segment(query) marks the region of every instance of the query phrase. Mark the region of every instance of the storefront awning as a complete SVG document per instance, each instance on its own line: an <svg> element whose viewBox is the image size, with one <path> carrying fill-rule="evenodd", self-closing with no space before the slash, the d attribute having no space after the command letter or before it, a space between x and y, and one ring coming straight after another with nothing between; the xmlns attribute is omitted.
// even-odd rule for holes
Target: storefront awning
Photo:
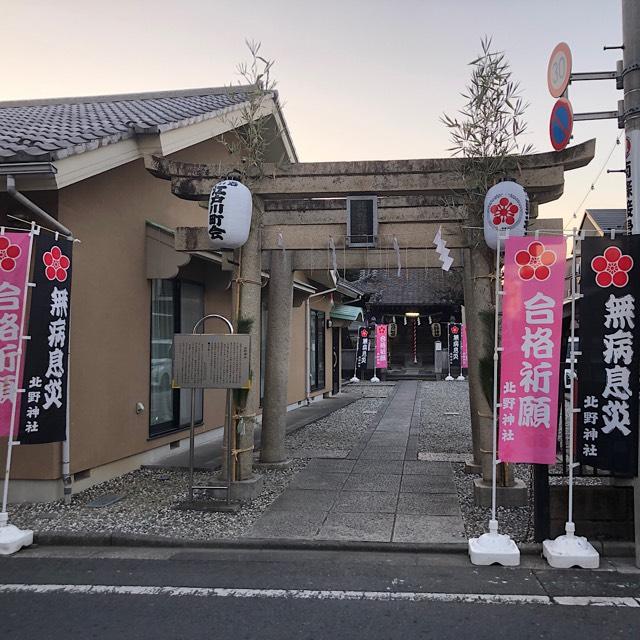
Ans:
<svg viewBox="0 0 640 640"><path fill-rule="evenodd" d="M344 320L352 322L364 319L362 308L348 305L336 305L331 311L330 315L332 319L339 320Z"/></svg>

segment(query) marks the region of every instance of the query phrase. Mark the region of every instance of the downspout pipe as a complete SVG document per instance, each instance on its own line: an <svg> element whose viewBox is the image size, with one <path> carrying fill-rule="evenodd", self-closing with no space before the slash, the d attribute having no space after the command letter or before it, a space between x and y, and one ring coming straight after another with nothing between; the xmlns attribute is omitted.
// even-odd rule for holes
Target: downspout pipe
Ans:
<svg viewBox="0 0 640 640"><path fill-rule="evenodd" d="M306 325L305 338L306 345L305 352L305 367L306 371L305 380L305 392L307 405L311 404L310 387L310 352L311 348L310 341L310 302L311 298L318 297L337 291L337 286L332 288L314 293L308 296L305 302L306 311L305 314Z"/></svg>
<svg viewBox="0 0 640 640"><path fill-rule="evenodd" d="M51 230L56 231L73 241L73 235L71 231L17 190L15 186L15 179L13 175L8 174L6 177L6 189L8 194L34 214L37 222ZM67 397L67 431L65 440L62 443L62 453L61 470L63 482L63 491L65 504L70 504L72 488L70 469L69 417L69 403ZM69 362L67 372L68 379L67 383L70 387L70 370L71 354L69 349Z"/></svg>
<svg viewBox="0 0 640 640"><path fill-rule="evenodd" d="M50 229L59 232L73 240L73 235L71 231L17 190L15 184L15 179L13 175L8 174L6 177L6 189L8 194L33 213L38 223Z"/></svg>

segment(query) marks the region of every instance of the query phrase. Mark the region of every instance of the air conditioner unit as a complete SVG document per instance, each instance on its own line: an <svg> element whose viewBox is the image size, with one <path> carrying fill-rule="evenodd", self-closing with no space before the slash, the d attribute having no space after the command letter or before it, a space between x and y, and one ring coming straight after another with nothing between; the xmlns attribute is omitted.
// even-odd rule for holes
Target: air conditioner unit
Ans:
<svg viewBox="0 0 640 640"><path fill-rule="evenodd" d="M346 199L347 209L347 246L354 247L375 247L377 243L378 226L377 205L377 196L353 196Z"/></svg>

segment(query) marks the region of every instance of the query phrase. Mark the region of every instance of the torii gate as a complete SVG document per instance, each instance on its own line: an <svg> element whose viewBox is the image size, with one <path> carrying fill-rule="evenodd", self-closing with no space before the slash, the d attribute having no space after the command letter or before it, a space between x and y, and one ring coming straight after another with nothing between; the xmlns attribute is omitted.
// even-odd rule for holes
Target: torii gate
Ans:
<svg viewBox="0 0 640 640"><path fill-rule="evenodd" d="M279 463L286 459L284 445L293 277L293 270L330 268L328 261L329 240L333 239L337 269L383 268L389 264L389 251L395 255L393 239L398 239L404 268L441 267L433 250L433 239L440 224L455 264L471 264L476 249L469 246L460 223L466 219L462 196L466 188L462 176L462 160L452 158L381 161L296 163L283 166L265 165L262 178L252 180L250 187L262 219L261 226L255 225L243 250L244 271L241 303L245 314L260 319L260 268L270 269L270 274L261 460L267 463ZM514 178L526 189L531 201L530 218L536 218L538 205L558 199L564 190L564 172L587 165L595 156L595 139L559 152L535 154L519 157ZM152 156L145 159L146 167L154 176L171 181L171 192L180 199L206 201L213 185L238 169L230 166L176 162L164 157ZM347 226L344 197L357 195L378 195L378 243L373 250L346 247ZM175 250L191 252L215 250L204 227L177 227L175 239ZM474 337L469 335L470 377L480 374L474 354ZM255 360L252 365L254 371L259 371L259 349L253 349ZM256 409L259 384L254 384L251 394ZM253 334L259 339L259 326L254 322Z"/></svg>

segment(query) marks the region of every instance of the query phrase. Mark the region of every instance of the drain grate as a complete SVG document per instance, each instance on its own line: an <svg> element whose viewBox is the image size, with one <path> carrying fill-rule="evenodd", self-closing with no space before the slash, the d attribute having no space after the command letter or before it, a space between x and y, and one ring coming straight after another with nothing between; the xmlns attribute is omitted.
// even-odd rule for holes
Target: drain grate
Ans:
<svg viewBox="0 0 640 640"><path fill-rule="evenodd" d="M124 496L120 494L105 494L88 502L85 506L89 508L103 508L111 505L123 499Z"/></svg>

